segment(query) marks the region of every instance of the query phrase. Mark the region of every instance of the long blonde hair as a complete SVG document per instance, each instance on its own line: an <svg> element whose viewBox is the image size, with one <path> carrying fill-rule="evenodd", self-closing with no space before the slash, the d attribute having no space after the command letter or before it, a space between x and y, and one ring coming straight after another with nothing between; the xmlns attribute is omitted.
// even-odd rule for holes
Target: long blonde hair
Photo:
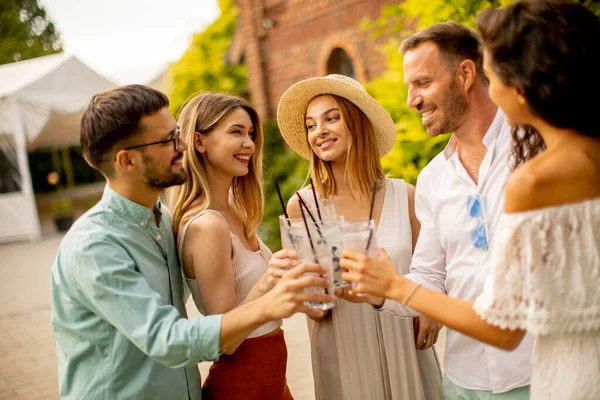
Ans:
<svg viewBox="0 0 600 400"><path fill-rule="evenodd" d="M359 200L369 202L373 183L384 178L383 170L380 161L376 144L375 133L370 120L354 103L342 97L331 94L323 94L332 98L339 107L348 137L348 146L345 164L345 176L352 192ZM331 168L331 163L320 159L313 151L310 161L311 176L318 194L324 198L333 198L336 191L336 183ZM308 131L306 131L306 138L308 146Z"/></svg>
<svg viewBox="0 0 600 400"><path fill-rule="evenodd" d="M194 144L194 138L197 132L207 136L225 118L238 108L244 109L250 116L254 129L255 152L250 159L248 175L234 178L229 194L229 202L243 220L247 237L252 238L255 234L262 220L264 209L262 183L262 163L263 131L258 113L244 100L235 96L207 91L199 94L187 100L178 115L182 139L186 142L188 149L183 156L182 165L189 175L188 180L181 185L169 189L167 197L173 213L173 230L176 237L181 228L196 214L207 209L211 199L211 195L205 165L206 161L205 156L196 150Z"/></svg>

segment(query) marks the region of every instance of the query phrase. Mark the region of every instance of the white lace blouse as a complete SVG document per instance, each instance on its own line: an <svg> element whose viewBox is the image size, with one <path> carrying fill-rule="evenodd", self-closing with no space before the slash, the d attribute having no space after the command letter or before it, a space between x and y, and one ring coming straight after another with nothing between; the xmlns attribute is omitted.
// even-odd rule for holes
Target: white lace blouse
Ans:
<svg viewBox="0 0 600 400"><path fill-rule="evenodd" d="M523 212L502 215L494 244L494 267L482 294L475 302L474 309L486 321L497 326L513 330L524 329L536 335L531 392L531 399L560 400L600 399L600 198Z"/></svg>

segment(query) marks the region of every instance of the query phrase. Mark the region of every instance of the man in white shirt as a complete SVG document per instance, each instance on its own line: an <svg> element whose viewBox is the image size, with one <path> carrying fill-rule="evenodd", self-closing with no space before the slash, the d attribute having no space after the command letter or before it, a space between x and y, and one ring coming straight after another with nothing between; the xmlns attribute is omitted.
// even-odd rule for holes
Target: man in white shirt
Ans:
<svg viewBox="0 0 600 400"><path fill-rule="evenodd" d="M504 187L509 171L509 157L511 142L511 132L504 115L490 99L487 92L487 80L483 74L481 46L477 32L457 23L449 22L435 25L416 33L404 40L400 49L404 56L404 79L409 89L407 103L422 115L422 122L431 136L453 133L445 150L434 158L420 173L416 187L415 208L421 229L411 264L409 278L430 288L454 297L473 300L482 292L484 280L491 266L491 245L500 215L503 209ZM482 343L454 331L448 330L445 355L444 393L447 400L459 399L529 399L533 337L527 334L518 349L510 353ZM415 316L414 310L387 299L380 309L389 311L401 317Z"/></svg>

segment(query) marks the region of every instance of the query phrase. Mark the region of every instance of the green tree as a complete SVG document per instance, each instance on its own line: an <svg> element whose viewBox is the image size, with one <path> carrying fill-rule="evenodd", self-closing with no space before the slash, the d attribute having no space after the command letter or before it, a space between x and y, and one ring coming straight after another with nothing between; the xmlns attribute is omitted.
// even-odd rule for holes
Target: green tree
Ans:
<svg viewBox="0 0 600 400"><path fill-rule="evenodd" d="M37 0L1 0L0 5L0 64L4 64L56 53L62 51L62 46L59 34L54 25L47 16L44 8L39 5Z"/></svg>
<svg viewBox="0 0 600 400"><path fill-rule="evenodd" d="M201 90L208 90L224 92L239 95L245 95L247 84L246 68L243 64L235 65L228 65L225 56L231 44L234 35L239 13L234 0L219 0L221 14L214 22L203 31L193 35L192 42L190 46L178 61L172 65L170 73L172 77L173 90L170 96L171 104L171 111L176 115L179 109L187 98Z"/></svg>

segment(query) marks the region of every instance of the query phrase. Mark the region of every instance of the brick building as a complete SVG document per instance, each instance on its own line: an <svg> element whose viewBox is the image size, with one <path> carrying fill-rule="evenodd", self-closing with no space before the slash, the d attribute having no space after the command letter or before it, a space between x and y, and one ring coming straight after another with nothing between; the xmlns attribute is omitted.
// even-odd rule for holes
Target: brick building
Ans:
<svg viewBox="0 0 600 400"><path fill-rule="evenodd" d="M279 99L286 89L297 81L314 76L323 76L334 72L354 77L358 81L363 82L379 75L385 67L385 59L379 48L387 41L387 35L382 35L374 39L359 24L365 18L377 19L380 15L382 8L387 4L400 2L391 0L237 0L240 13L240 19L228 57L231 63L245 62L248 71L250 99L262 118L274 118Z"/></svg>

